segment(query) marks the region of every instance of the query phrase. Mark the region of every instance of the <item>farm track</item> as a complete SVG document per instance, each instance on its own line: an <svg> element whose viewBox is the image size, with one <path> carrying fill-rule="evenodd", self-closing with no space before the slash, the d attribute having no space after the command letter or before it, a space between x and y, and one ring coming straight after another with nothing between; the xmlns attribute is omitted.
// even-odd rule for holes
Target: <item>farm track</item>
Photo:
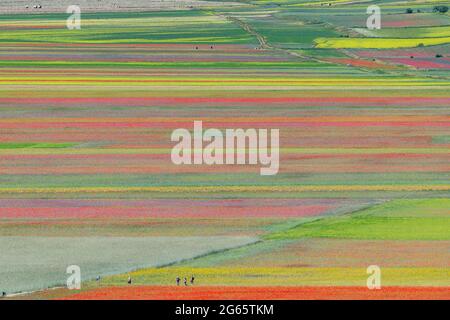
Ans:
<svg viewBox="0 0 450 320"><path fill-rule="evenodd" d="M266 50L270 50L277 51L281 53L308 60L319 61L319 60L308 57L303 56L295 52L277 47L269 43L264 36L259 33L253 27L247 23L235 17L229 16L225 16L226 19L235 23L240 26L243 30L252 35L258 40L261 49Z"/></svg>

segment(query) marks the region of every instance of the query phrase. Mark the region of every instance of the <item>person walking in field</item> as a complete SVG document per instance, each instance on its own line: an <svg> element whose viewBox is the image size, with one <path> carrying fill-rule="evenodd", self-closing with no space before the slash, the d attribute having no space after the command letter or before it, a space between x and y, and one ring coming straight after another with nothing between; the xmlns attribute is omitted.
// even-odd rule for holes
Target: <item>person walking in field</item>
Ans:
<svg viewBox="0 0 450 320"><path fill-rule="evenodd" d="M127 282L128 284L132 284L132 281L131 276L129 276Z"/></svg>
<svg viewBox="0 0 450 320"><path fill-rule="evenodd" d="M180 277L177 276L176 281L178 287L180 284L180 279L181 281Z"/></svg>
<svg viewBox="0 0 450 320"><path fill-rule="evenodd" d="M191 285L194 285L194 281L195 279L193 275L192 274L190 281Z"/></svg>
<svg viewBox="0 0 450 320"><path fill-rule="evenodd" d="M187 279L188 278L184 277L184 285L187 286Z"/></svg>

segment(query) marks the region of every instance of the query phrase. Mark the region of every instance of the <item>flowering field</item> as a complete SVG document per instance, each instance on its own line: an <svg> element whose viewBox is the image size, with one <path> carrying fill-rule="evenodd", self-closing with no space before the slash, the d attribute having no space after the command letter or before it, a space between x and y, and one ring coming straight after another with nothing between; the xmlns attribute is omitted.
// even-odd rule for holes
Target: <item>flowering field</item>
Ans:
<svg viewBox="0 0 450 320"><path fill-rule="evenodd" d="M43 1L43 9L26 8L24 1L3 1L0 8L0 249L0 289L13 298L202 299L206 297L245 299L387 298L404 299L449 298L450 158L450 62L449 14L433 12L433 2L381 2L381 30L366 30L367 3L305 1L301 0L224 2L206 1L180 2L128 1L82 2L81 30L66 29L65 2ZM175 165L171 160L171 132L182 127L192 132L194 121L202 121L204 129L279 129L279 172L272 176L261 176L259 164ZM82 266L82 290L74 292L63 288L47 289L65 284L67 263ZM378 265L382 273L382 290L373 292L366 287L367 266ZM175 278L196 275L195 287L176 288ZM34 290L38 292L17 296L10 295Z"/></svg>

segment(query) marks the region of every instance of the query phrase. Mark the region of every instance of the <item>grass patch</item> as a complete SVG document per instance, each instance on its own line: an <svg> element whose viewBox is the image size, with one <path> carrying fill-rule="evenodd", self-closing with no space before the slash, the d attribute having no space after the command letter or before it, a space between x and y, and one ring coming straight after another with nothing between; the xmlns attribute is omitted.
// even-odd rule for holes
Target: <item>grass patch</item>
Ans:
<svg viewBox="0 0 450 320"><path fill-rule="evenodd" d="M0 19L0 28L5 29L0 35L0 42L25 42L48 43L94 43L98 44L127 43L223 43L256 44L256 40L238 26L222 17L212 15L199 11L176 11L148 14L136 14L132 13L120 14L83 14L82 30L69 30L65 27L67 16L61 19L61 15L44 15L37 19L31 19L22 15L10 16L15 20Z"/></svg>
<svg viewBox="0 0 450 320"><path fill-rule="evenodd" d="M357 239L402 240L450 240L450 228L449 199L427 199L417 200L397 200L363 210L356 214L352 215L326 218L303 224L283 232L274 233L265 237L269 239L326 238Z"/></svg>
<svg viewBox="0 0 450 320"><path fill-rule="evenodd" d="M422 218L431 217L450 217L450 199L446 198L440 199L401 199L395 200L379 205L368 208L362 212L365 215L372 215L388 217L424 217Z"/></svg>
<svg viewBox="0 0 450 320"><path fill-rule="evenodd" d="M72 147L76 145L75 143L18 143L10 142L12 143L6 142L8 143L0 143L0 149L14 149L35 148L52 148L50 149L57 148L67 148Z"/></svg>
<svg viewBox="0 0 450 320"><path fill-rule="evenodd" d="M450 135L443 135L441 136L433 136L432 139L432 143L435 144L450 144Z"/></svg>
<svg viewBox="0 0 450 320"><path fill-rule="evenodd" d="M269 235L267 239L290 239L314 237L327 238L358 239L402 240L450 240L450 235L448 231L450 228L450 218L400 218L378 217L343 217L338 218L332 218L303 225L285 232Z"/></svg>

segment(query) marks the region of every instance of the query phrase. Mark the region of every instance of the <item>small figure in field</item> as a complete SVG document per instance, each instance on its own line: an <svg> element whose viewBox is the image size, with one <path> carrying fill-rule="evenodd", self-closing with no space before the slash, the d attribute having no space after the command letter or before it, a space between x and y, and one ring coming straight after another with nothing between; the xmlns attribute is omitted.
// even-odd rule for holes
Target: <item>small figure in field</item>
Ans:
<svg viewBox="0 0 450 320"><path fill-rule="evenodd" d="M6 296L6 292L2 292L1 296L4 297Z"/></svg>
<svg viewBox="0 0 450 320"><path fill-rule="evenodd" d="M190 281L191 285L194 285L194 282L195 278L192 274Z"/></svg>
<svg viewBox="0 0 450 320"><path fill-rule="evenodd" d="M187 286L187 279L188 278L184 277L184 285Z"/></svg>
<svg viewBox="0 0 450 320"><path fill-rule="evenodd" d="M129 276L127 282L128 284L132 284L132 281L131 276Z"/></svg>
<svg viewBox="0 0 450 320"><path fill-rule="evenodd" d="M97 276L96 279L96 281L100 281L101 277L99 276Z"/></svg>
<svg viewBox="0 0 450 320"><path fill-rule="evenodd" d="M180 279L181 281L180 277L177 277L176 280L177 286L181 285L180 284Z"/></svg>

